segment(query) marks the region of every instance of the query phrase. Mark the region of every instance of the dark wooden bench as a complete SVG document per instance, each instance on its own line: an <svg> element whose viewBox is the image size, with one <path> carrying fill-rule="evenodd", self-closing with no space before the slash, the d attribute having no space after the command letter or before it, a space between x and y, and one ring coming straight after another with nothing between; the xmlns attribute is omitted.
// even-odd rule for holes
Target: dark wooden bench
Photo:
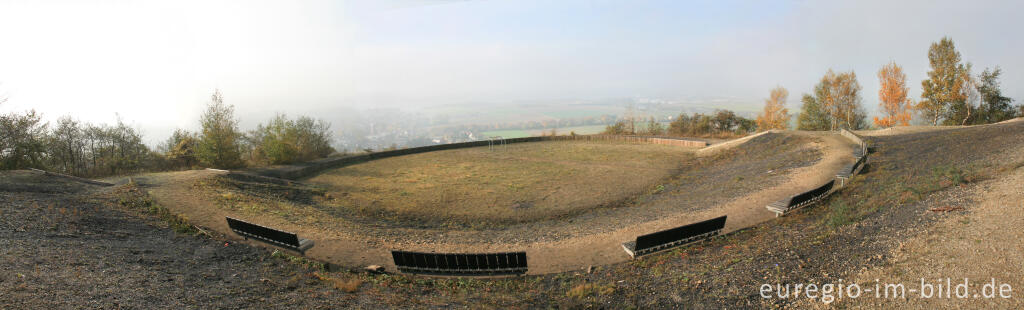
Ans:
<svg viewBox="0 0 1024 310"><path fill-rule="evenodd" d="M402 273L409 273L439 275L452 275L475 276L504 275L525 274L528 270L527 256L525 252L490 253L476 254L428 253L393 250L392 255L396 266Z"/></svg>
<svg viewBox="0 0 1024 310"><path fill-rule="evenodd" d="M836 175L836 179L839 180L839 187L844 187L846 182L852 177L851 173L848 172L849 168L850 167L846 167L838 173Z"/></svg>
<svg viewBox="0 0 1024 310"><path fill-rule="evenodd" d="M622 244L625 251L633 258L680 246L712 237L718 234L724 227L727 215L716 218L653 233L639 236L633 241L629 241Z"/></svg>
<svg viewBox="0 0 1024 310"><path fill-rule="evenodd" d="M851 176L854 175L859 174L866 162L867 158L866 154L858 157L856 162L850 167L849 172Z"/></svg>
<svg viewBox="0 0 1024 310"><path fill-rule="evenodd" d="M276 246L304 254L304 252L315 245L312 240L298 238L296 234L271 228L264 226L250 223L229 217L226 217L228 225L232 231L246 239L250 238Z"/></svg>
<svg viewBox="0 0 1024 310"><path fill-rule="evenodd" d="M867 159L867 155L856 156L857 160L853 163L849 165L844 166L836 176L840 182L839 187L844 187L847 180L851 178L862 170Z"/></svg>
<svg viewBox="0 0 1024 310"><path fill-rule="evenodd" d="M814 203L826 197L830 194L836 180L833 179L821 186L806 192L792 196L790 198L774 202L766 206L767 209L775 213L777 217L781 216L787 213Z"/></svg>

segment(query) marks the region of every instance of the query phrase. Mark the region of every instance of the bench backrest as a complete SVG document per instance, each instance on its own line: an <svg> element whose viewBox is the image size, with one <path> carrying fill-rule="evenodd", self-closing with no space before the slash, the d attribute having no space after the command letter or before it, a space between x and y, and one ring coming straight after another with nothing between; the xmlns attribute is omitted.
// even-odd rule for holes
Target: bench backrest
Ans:
<svg viewBox="0 0 1024 310"><path fill-rule="evenodd" d="M684 239L718 230L724 227L726 220L726 216L722 216L717 218L707 220L679 227L639 236L636 239L635 249L637 251Z"/></svg>
<svg viewBox="0 0 1024 310"><path fill-rule="evenodd" d="M794 196L790 199L789 206L791 207L805 202L830 191L835 183L834 179L819 187L803 193Z"/></svg>
<svg viewBox="0 0 1024 310"><path fill-rule="evenodd" d="M429 253L402 251L391 251L396 266L404 272L427 272L447 274L468 274L493 273L526 273L528 266L526 252L491 253L475 254Z"/></svg>
<svg viewBox="0 0 1024 310"><path fill-rule="evenodd" d="M298 238L296 234L267 227L250 223L229 217L226 217L230 229L239 233L250 237L257 238L288 246L297 248L300 246Z"/></svg>

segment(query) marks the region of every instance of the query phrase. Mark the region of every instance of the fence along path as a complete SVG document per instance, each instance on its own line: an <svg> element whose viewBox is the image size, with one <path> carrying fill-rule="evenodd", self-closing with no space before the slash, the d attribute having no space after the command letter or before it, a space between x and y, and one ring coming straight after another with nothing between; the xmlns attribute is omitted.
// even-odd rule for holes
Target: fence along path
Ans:
<svg viewBox="0 0 1024 310"><path fill-rule="evenodd" d="M50 176L55 176L68 179L79 182L93 185L106 186L112 186L116 184L99 181L78 177L59 173L51 172L33 168L28 168L29 170L40 173Z"/></svg>

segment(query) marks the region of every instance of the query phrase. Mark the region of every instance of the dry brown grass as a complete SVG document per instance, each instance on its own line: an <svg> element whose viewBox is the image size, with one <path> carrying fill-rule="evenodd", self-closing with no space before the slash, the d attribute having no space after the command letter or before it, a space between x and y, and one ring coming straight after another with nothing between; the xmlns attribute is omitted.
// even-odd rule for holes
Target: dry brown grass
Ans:
<svg viewBox="0 0 1024 310"><path fill-rule="evenodd" d="M692 149L675 146L605 142L552 141L508 145L507 150L493 151L483 147L441 151L383 159L328 171L308 181L328 187L335 206L368 215L399 214L414 219L429 221L452 221L466 223L507 223L552 218L622 201L653 190L693 158Z"/></svg>
<svg viewBox="0 0 1024 310"><path fill-rule="evenodd" d="M319 273L315 273L315 276L320 280L328 284L336 289L349 293L353 293L358 291L363 282L361 279L354 277L342 279L333 277L328 275Z"/></svg>
<svg viewBox="0 0 1024 310"><path fill-rule="evenodd" d="M600 285L593 283L582 283L570 289L566 294L567 297L580 299L592 296L603 295L612 295L615 291L614 285L610 284L606 285Z"/></svg>

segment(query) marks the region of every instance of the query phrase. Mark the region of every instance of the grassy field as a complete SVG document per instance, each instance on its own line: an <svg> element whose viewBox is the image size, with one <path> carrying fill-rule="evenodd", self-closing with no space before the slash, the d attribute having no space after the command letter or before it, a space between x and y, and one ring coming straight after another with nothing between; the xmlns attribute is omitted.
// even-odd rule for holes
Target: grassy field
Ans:
<svg viewBox="0 0 1024 310"><path fill-rule="evenodd" d="M477 225L511 223L553 218L620 202L643 193L656 190L660 182L676 173L678 168L693 159L692 149L669 146L644 144L565 142L559 141L516 144L509 144L505 150L493 150L483 147L433 152L378 160L328 171L307 181L326 187L332 197L337 197L338 208L344 208L363 214L391 214L410 220L435 223L441 221Z"/></svg>

